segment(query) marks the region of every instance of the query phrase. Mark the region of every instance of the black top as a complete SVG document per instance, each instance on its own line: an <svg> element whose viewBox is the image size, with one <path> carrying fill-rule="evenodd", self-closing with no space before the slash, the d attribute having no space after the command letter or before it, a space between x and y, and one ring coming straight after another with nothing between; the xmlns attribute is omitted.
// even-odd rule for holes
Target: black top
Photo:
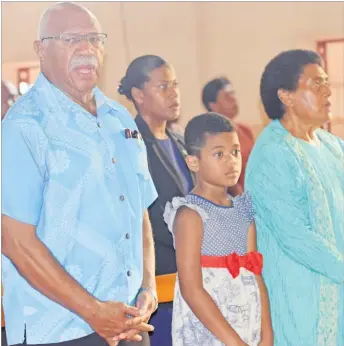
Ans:
<svg viewBox="0 0 344 346"><path fill-rule="evenodd" d="M189 191L186 190L184 182L185 178L184 173L176 168L176 164L172 162L161 143L156 139L146 123L140 115L137 115L135 121L142 136L147 149L148 163L149 169L158 194L158 198L149 208L149 215L152 226L155 244L156 262L156 275L173 273L177 272L175 253L172 236L163 218L163 214L165 209L166 203L171 201L175 196L184 197ZM182 156L185 151L185 146L182 136L178 135L166 130L168 136L179 151ZM191 173L189 172L192 181Z"/></svg>
<svg viewBox="0 0 344 346"><path fill-rule="evenodd" d="M183 187L183 191L187 193L193 188L193 181L186 163L185 158L173 140L169 137L166 139L157 139L158 143L162 147L167 155L170 162L175 166L176 170L181 172L180 178L182 178Z"/></svg>

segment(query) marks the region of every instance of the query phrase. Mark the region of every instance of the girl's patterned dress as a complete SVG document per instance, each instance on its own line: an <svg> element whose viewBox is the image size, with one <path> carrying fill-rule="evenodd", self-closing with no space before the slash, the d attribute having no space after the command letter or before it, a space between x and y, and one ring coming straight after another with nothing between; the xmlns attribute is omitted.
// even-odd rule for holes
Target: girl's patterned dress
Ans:
<svg viewBox="0 0 344 346"><path fill-rule="evenodd" d="M250 197L246 194L233 198L231 207L219 206L197 195L190 193L184 198L177 197L173 199L172 203L168 203L165 210L164 218L171 232L175 216L179 207L186 206L198 212L203 222L203 236L201 252L202 256L226 256L235 253L243 257L247 252L247 240L249 227L253 220L253 211ZM242 267L238 271L238 275L234 279L227 268L216 268L206 267L202 265L203 283L204 288L211 296L230 325L249 346L257 346L261 338L261 298L255 276L252 272ZM179 283L177 278L175 289L172 329L173 346L218 346L223 345L196 317L182 297L180 290ZM184 229L184 232L193 231Z"/></svg>

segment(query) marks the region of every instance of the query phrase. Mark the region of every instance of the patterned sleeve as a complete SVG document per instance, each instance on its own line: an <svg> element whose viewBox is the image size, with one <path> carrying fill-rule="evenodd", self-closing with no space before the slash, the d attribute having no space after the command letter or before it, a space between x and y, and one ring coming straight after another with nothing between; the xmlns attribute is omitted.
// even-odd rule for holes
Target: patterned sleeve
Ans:
<svg viewBox="0 0 344 346"><path fill-rule="evenodd" d="M299 161L293 152L284 144L260 147L251 157L246 174L246 189L250 192L256 213L255 217L257 226L257 232L259 232L259 225L264 225L276 239L280 247L291 258L297 262L319 273L328 277L335 282L342 283L344 279L344 256L341 252L321 235L312 230L308 212L309 208L304 177Z"/></svg>
<svg viewBox="0 0 344 346"><path fill-rule="evenodd" d="M18 221L36 226L38 225L43 199L44 179L43 164L37 159L42 156L40 146L36 126L27 122L26 131L13 121L5 119L2 124L2 214L6 215Z"/></svg>
<svg viewBox="0 0 344 346"><path fill-rule="evenodd" d="M169 231L171 232L173 236L173 226L174 222L177 212L180 207L185 206L198 212L204 224L206 222L208 218L208 214L199 206L191 203L188 203L186 199L182 197L176 197L174 198L173 198L172 202L167 202L163 216L165 222L168 226Z"/></svg>

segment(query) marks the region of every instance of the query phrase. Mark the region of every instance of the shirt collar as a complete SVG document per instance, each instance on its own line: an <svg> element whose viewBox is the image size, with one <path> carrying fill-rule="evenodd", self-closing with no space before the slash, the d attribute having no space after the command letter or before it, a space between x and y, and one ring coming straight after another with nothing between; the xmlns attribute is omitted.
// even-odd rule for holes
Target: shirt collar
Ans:
<svg viewBox="0 0 344 346"><path fill-rule="evenodd" d="M69 112L71 111L78 112L82 111L89 114L84 108L75 102L69 97L49 81L42 72L40 72L36 81L35 85L37 90L40 94L44 94L45 98L50 99L54 99L65 111ZM119 111L119 107L117 103L113 101L106 97L102 91L96 86L93 90L95 98L98 116L105 113L109 112L113 114L112 110L115 111Z"/></svg>

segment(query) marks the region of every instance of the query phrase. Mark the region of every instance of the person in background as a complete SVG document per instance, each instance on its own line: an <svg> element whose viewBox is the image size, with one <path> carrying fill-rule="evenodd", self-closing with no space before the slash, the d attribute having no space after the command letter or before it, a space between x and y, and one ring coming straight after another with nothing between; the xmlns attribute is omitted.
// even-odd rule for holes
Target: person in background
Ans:
<svg viewBox="0 0 344 346"><path fill-rule="evenodd" d="M157 196L148 168L146 150L143 143L129 135L137 132L137 126L127 110L119 104L107 98L97 86L103 60L106 36L96 17L82 5L67 2L60 2L49 7L42 15L38 32L39 36L34 45L40 64L41 71L33 87L12 105L2 123L2 273L4 289L3 305L5 314L8 345L114 346L149 345L148 331L153 329L147 322L156 308L154 243L147 209Z"/></svg>
<svg viewBox="0 0 344 346"><path fill-rule="evenodd" d="M120 83L118 90L120 94L124 95L133 102L138 113L135 120L147 148L148 158L148 163L152 178L158 193L158 198L149 209L149 214L152 225L155 243L156 259L156 277L159 305L157 312L149 322L156 328L151 336L151 345L156 346L168 346L172 345L171 336L171 326L174 290L177 268L172 236L168 230L163 218L163 214L166 203L177 196L184 196L193 188L193 180L190 172L185 162L185 149L183 138L175 135L167 129L167 122L177 119L180 113L180 97L177 79L173 67L161 57L153 55L145 55L137 58L132 61Z"/></svg>
<svg viewBox="0 0 344 346"><path fill-rule="evenodd" d="M244 182L245 178L245 173L247 161L254 144L254 136L252 131L248 126L236 121L239 113L239 107L233 86L227 77L220 77L222 78L217 78L210 81L205 85L202 91L202 101L207 110L210 111L216 112L225 116L231 120L236 124L237 132L241 148L242 162L242 171L238 183L234 186L229 188L229 192L234 196L243 193L245 186Z"/></svg>
<svg viewBox="0 0 344 346"><path fill-rule="evenodd" d="M344 141L320 128L331 120L331 88L320 57L314 51L300 50L291 50L280 53L267 64L261 78L260 93L266 112L272 121L263 131L259 137L251 154L246 171L246 189L251 194L256 215L258 242L258 249L264 256L264 269L263 274L270 297L272 321L275 335L275 346L344 346Z"/></svg>
<svg viewBox="0 0 344 346"><path fill-rule="evenodd" d="M15 86L11 83L7 81L2 80L1 83L1 120L3 120L8 110L15 101L18 96L18 92Z"/></svg>

